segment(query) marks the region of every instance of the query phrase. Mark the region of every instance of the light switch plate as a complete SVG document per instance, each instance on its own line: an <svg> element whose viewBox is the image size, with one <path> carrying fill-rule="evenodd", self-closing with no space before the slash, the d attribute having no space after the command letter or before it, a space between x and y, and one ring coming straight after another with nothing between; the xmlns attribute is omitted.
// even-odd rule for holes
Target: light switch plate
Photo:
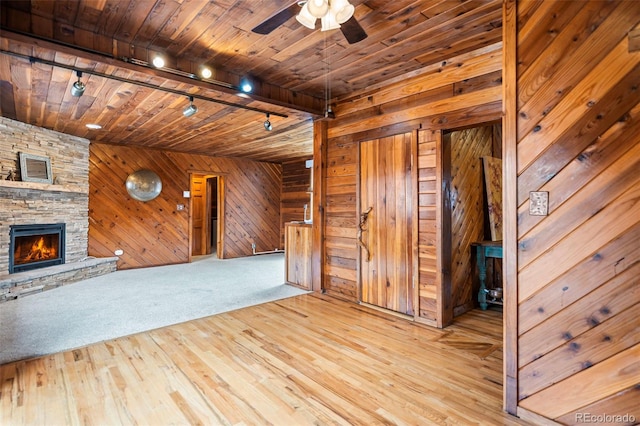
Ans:
<svg viewBox="0 0 640 426"><path fill-rule="evenodd" d="M530 194L530 207L529 209L530 215L539 216L548 216L548 199L549 193L545 191L531 191Z"/></svg>

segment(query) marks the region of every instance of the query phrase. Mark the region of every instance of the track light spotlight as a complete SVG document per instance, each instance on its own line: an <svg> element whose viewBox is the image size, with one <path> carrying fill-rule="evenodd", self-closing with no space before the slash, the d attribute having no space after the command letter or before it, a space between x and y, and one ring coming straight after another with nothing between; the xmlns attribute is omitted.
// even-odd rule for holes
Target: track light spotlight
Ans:
<svg viewBox="0 0 640 426"><path fill-rule="evenodd" d="M269 119L269 113L266 113L266 119L264 123L264 126L265 130L270 131L273 129L272 125Z"/></svg>
<svg viewBox="0 0 640 426"><path fill-rule="evenodd" d="M165 61L163 57L159 55L157 55L153 58L152 63L156 68L161 68L165 66Z"/></svg>
<svg viewBox="0 0 640 426"><path fill-rule="evenodd" d="M250 81L246 78L243 78L240 83L240 87L241 91L245 93L249 93L253 90L253 86Z"/></svg>
<svg viewBox="0 0 640 426"><path fill-rule="evenodd" d="M189 117L195 114L198 110L198 109L193 103L193 98L191 95L189 98L190 104L183 110L183 114L185 117Z"/></svg>
<svg viewBox="0 0 640 426"><path fill-rule="evenodd" d="M202 67L200 73L202 78L207 79L211 78L212 76L212 71L210 68L206 67Z"/></svg>
<svg viewBox="0 0 640 426"><path fill-rule="evenodd" d="M74 82L71 88L71 92L72 96L77 97L78 97L82 96L86 88L85 84L80 80L82 74L80 71L76 71L76 72L78 79L76 82Z"/></svg>

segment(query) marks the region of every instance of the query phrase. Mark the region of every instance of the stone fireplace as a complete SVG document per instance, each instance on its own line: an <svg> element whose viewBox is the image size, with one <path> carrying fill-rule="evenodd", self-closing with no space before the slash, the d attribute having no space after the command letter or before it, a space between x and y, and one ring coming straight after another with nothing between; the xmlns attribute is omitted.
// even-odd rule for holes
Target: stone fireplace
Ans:
<svg viewBox="0 0 640 426"><path fill-rule="evenodd" d="M92 265L104 263L101 259L92 259L88 255L89 140L48 130L6 118L0 116L0 301L16 298L23 294L29 294L37 289L42 290L86 278L91 275ZM41 268L32 268L36 263L31 260L14 262L15 233L31 226L46 227L63 223L64 239L57 241L58 259L54 261L39 259ZM53 183L46 183L8 180L9 176L20 176L19 163L20 152L46 157L50 159ZM53 243L50 229L45 229L42 243ZM115 270L115 258L108 258L109 271ZM27 236L27 245L41 244L39 238L34 241ZM34 257L45 256L40 250Z"/></svg>

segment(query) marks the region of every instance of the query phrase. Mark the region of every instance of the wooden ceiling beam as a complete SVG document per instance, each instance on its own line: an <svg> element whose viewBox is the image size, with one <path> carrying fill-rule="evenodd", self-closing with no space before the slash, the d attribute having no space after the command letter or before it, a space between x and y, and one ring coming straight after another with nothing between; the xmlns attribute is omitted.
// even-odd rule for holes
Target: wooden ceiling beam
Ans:
<svg viewBox="0 0 640 426"><path fill-rule="evenodd" d="M43 48L57 51L64 54L80 57L86 60L99 62L116 67L167 79L207 90L212 90L239 97L238 104L246 103L246 98L272 105L304 112L320 117L324 116L324 100L259 81L255 81L252 93L240 94L237 88L242 77L219 71L213 76L218 83L188 77L186 74L195 73L200 65L190 62L180 61L181 68L187 67L187 71L181 69L181 74L140 65L123 59L129 57L120 53L123 49L117 49L118 42L113 40L115 54L111 54L95 51L89 48L51 40L28 34L0 29L0 36L5 38ZM136 56L140 58L140 52L136 51Z"/></svg>

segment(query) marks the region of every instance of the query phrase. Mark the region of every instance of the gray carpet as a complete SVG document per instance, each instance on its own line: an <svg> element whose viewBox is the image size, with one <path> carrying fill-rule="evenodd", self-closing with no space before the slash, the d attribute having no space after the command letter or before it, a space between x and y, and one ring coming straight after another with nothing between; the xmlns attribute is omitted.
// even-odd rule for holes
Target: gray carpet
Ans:
<svg viewBox="0 0 640 426"><path fill-rule="evenodd" d="M0 304L0 364L58 352L90 344L253 305L306 293L304 290L284 284L284 253L276 253L237 259L219 260L212 256L194 258L193 263L120 271L86 280Z"/></svg>

